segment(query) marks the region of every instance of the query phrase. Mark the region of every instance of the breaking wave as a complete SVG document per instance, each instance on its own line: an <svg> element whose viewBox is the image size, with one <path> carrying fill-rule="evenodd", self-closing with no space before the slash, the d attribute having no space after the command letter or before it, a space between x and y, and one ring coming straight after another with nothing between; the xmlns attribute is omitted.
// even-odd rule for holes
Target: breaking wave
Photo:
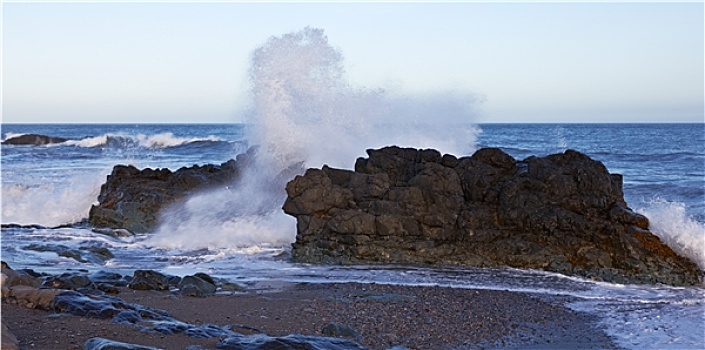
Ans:
<svg viewBox="0 0 705 350"><path fill-rule="evenodd" d="M145 135L141 134L133 135L108 134L92 137L88 137L78 140L70 140L61 144L64 145L90 148L97 147L140 147L152 149L157 149L175 147L198 142L218 142L222 140L214 136L210 136L205 138L192 138L176 137L172 132L167 132L153 135Z"/></svg>
<svg viewBox="0 0 705 350"><path fill-rule="evenodd" d="M694 219L686 214L686 204L679 202L668 201L661 199L655 199L647 203L647 207L636 210L640 213L648 217L650 221L650 230L660 238L663 242L669 246L676 252L694 261L703 270L705 270L705 224Z"/></svg>
<svg viewBox="0 0 705 350"><path fill-rule="evenodd" d="M351 168L357 157L365 156L365 149L391 145L437 149L442 152L462 155L472 153L479 130L470 123L473 98L468 94L446 94L442 96L392 96L383 89L371 89L352 86L346 81L342 53L330 45L323 30L309 27L299 31L272 37L253 52L250 71L251 93L254 108L249 114L249 140L258 147L256 162L245 169L239 182L229 188L196 195L186 202L163 213L161 226L148 243L170 248L222 248L261 244L288 244L295 240L296 224L294 219L284 214L281 209L286 198L285 185L290 178L280 179L283 171L292 176L292 168L329 166Z"/></svg>

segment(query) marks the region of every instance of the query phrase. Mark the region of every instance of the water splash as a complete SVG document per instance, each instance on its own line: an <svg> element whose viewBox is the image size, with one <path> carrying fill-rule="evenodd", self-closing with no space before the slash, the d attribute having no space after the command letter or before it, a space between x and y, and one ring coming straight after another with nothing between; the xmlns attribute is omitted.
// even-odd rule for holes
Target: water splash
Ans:
<svg viewBox="0 0 705 350"><path fill-rule="evenodd" d="M695 220L686 214L686 207L685 203L667 201L662 199L657 198L649 202L645 208L637 209L637 212L648 217L650 221L650 228L653 233L660 237L663 242L669 246L676 252L691 259L703 270L705 270L705 225L701 222Z"/></svg>
<svg viewBox="0 0 705 350"><path fill-rule="evenodd" d="M90 174L67 174L64 178L71 183L67 185L38 180L36 184L28 185L24 183L16 183L2 187L2 222L27 225L36 224L51 226L77 222L87 217L86 209L96 202L100 189L101 184L105 177L101 174L92 173Z"/></svg>
<svg viewBox="0 0 705 350"><path fill-rule="evenodd" d="M249 137L258 148L256 162L247 166L239 182L228 188L197 195L184 204L166 211L162 217L162 225L149 243L172 248L219 248L257 244L289 244L296 238L295 220L282 212L281 207L286 197L285 184L292 177L280 178L279 174L293 166L318 167L327 164L334 167L351 168L357 157L364 156L365 149L393 145L438 149L442 152L460 155L469 154L475 149L475 138L479 130L469 123L469 110L474 101L470 95L447 94L443 96L389 97L384 89L353 88L346 80L342 54L329 44L323 30L307 27L300 31L273 37L253 52L250 71L251 93L254 108L249 114ZM455 124L434 125L441 114L443 120L452 120Z"/></svg>

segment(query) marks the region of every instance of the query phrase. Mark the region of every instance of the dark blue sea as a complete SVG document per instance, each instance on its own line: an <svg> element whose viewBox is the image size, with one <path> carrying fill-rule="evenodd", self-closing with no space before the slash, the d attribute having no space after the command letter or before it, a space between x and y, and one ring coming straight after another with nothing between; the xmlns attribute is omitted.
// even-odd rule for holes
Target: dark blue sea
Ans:
<svg viewBox="0 0 705 350"><path fill-rule="evenodd" d="M245 283L257 281L298 281L319 282L348 281L511 290L554 296L571 296L568 307L598 315L615 341L626 349L705 349L705 289L617 285L538 271L520 270L439 269L391 266L324 267L290 263L276 257L288 250L296 235L295 220L274 207L264 218L232 210L244 198L257 200L256 186L232 192L204 194L190 202L191 221L165 214L163 227L153 233L124 239L112 238L79 228L49 228L84 220L114 164L173 169L204 163L220 164L256 145L268 151L273 170L289 161L304 161L308 167L333 166L352 169L356 157L365 156L365 149L390 144L423 148L432 147L458 156L469 155L481 147L499 147L519 160L574 149L604 163L610 172L624 174L624 195L631 208L649 217L654 232L677 251L689 257L705 269L705 124L460 124L449 126L414 125L342 128L322 122L320 132L279 123L266 128L242 124L2 124L3 140L22 134L40 134L70 139L62 144L1 146L2 224L41 225L33 228L6 228L2 230L2 259L15 268L28 268L49 272L72 268L117 270L154 269L175 275L203 272ZM105 264L82 263L54 254L23 249L30 243L105 246L116 255ZM207 225L197 219L208 216ZM360 137L351 134L364 130Z"/></svg>

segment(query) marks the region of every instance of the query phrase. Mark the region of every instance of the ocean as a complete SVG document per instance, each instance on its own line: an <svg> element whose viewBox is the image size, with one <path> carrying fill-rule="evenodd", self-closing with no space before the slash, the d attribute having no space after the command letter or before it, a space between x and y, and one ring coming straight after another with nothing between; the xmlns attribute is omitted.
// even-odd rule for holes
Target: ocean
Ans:
<svg viewBox="0 0 705 350"><path fill-rule="evenodd" d="M574 149L604 163L610 172L624 174L624 197L632 209L650 218L653 232L677 251L695 260L705 271L705 124L455 124L450 126L421 124L335 125L326 120L310 120L305 124L289 124L275 117L272 122L260 118L253 124L1 124L3 140L22 134L39 134L70 139L62 144L1 146L2 223L23 225L1 229L2 260L14 268L29 268L48 273L69 269L108 270L129 274L136 269L152 269L178 276L202 272L241 283L289 281L321 283L350 282L446 286L456 288L476 288L525 292L565 302L569 308L596 315L618 345L627 349L705 349L705 286L688 288L610 284L541 271L510 269L441 268L410 266L324 266L290 263L286 257L296 234L295 220L282 212L280 207L270 208L265 215L239 210L259 199L256 186L220 193L205 194L193 201L190 216L209 218L192 222L167 213L157 232L119 239L95 233L91 229L61 226L85 220L114 164L174 169L195 164L220 164L256 145L266 150L274 170L291 161L304 161L307 167L333 166L352 169L356 158L365 155L365 149L392 144L422 148L432 147L457 156L469 155L481 147L499 147L519 160ZM51 253L26 249L30 244L61 245L74 248L90 246L107 247L116 257L104 263L80 262Z"/></svg>

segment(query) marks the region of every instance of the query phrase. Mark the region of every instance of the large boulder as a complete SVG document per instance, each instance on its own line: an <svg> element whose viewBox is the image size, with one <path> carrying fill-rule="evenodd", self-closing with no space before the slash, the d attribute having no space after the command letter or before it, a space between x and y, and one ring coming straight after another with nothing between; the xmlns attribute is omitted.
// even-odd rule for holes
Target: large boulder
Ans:
<svg viewBox="0 0 705 350"><path fill-rule="evenodd" d="M377 150L367 150L368 158L357 159L354 171L329 168L311 169L288 183L284 211L297 218L297 237L292 250L293 260L301 262L354 264L365 263L455 264L480 267L510 267L539 269L621 283L662 283L676 285L702 284L702 273L693 262L677 254L650 232L648 218L631 211L623 197L621 175L609 173L603 164L573 150L542 157L532 157L519 161L499 149L489 148L478 150L473 156L458 158L431 150L388 147Z"/></svg>
<svg viewBox="0 0 705 350"><path fill-rule="evenodd" d="M147 168L140 170L133 166L117 165L102 186L98 199L99 204L91 207L89 214L89 223L98 228L125 229L135 233L145 233L154 231L158 223L159 212L168 206L186 198L190 194L202 190L231 184L238 178L241 168L251 160L253 151L249 151L244 154L238 155L237 160L233 160L217 165L208 164L201 166L183 167L175 171L167 169L155 169Z"/></svg>

